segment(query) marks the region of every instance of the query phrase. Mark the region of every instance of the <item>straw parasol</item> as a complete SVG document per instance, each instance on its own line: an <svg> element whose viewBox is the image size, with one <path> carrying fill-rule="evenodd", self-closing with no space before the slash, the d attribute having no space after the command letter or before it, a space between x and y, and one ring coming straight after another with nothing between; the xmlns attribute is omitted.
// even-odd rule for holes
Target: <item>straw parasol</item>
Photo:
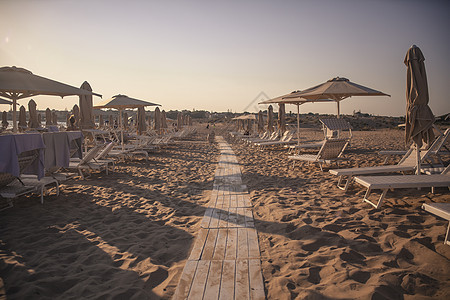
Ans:
<svg viewBox="0 0 450 300"><path fill-rule="evenodd" d="M38 95L49 95L65 97L65 96L78 95L95 95L101 97L101 95L84 90L59 82L36 75L25 69L12 66L14 67L0 67L0 96L2 96L12 100L13 104L13 132L17 132L16 108L17 100Z"/></svg>
<svg viewBox="0 0 450 300"><path fill-rule="evenodd" d="M143 106L142 106L138 108L137 117L137 131L139 135L140 135L147 130L147 128L145 120L145 111Z"/></svg>
<svg viewBox="0 0 450 300"><path fill-rule="evenodd" d="M336 101L337 105L337 113L338 119L340 116L340 101L353 96L391 96L385 93L357 84L352 82L346 78L335 77L335 78L331 79L326 82L302 91L296 92L290 95L285 96L284 99L288 100L289 99L302 98L312 100L326 99L327 98Z"/></svg>
<svg viewBox="0 0 450 300"><path fill-rule="evenodd" d="M432 127L435 120L433 113L428 105L429 97L426 72L424 62L425 59L422 52L417 46L414 45L410 47L405 56L404 63L407 67L407 75L406 98L407 107L406 116L405 138L407 144L412 139L416 145L417 155L417 174L420 174L420 147L425 143L429 146L434 138L434 133Z"/></svg>
<svg viewBox="0 0 450 300"><path fill-rule="evenodd" d="M93 96L91 95L80 95L79 97L80 119L79 125L80 129L91 129L95 127L93 112ZM90 92L92 92L92 88L91 87L87 81L84 81L82 85L81 84L81 89L86 90Z"/></svg>
<svg viewBox="0 0 450 300"><path fill-rule="evenodd" d="M45 112L46 125L52 125L52 116L51 111L48 107Z"/></svg>
<svg viewBox="0 0 450 300"><path fill-rule="evenodd" d="M273 109L272 105L269 105L268 110L268 118L267 129L269 132L273 132L274 130L273 126L274 118L273 113Z"/></svg>
<svg viewBox="0 0 450 300"><path fill-rule="evenodd" d="M24 128L27 127L26 112L25 107L22 105L21 104L19 111L19 121L18 125L20 128Z"/></svg>

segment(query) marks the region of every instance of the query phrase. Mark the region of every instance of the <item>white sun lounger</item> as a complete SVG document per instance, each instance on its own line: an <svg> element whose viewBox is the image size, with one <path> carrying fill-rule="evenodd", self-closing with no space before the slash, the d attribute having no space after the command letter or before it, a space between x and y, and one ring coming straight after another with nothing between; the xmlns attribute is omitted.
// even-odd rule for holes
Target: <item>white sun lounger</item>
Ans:
<svg viewBox="0 0 450 300"><path fill-rule="evenodd" d="M450 187L450 174L448 174L450 167L450 165L445 168L441 174L425 175L402 175L380 176L367 176L355 177L355 181L367 188L363 201L368 203L378 209L381 206L386 194L389 189L409 188L444 187ZM382 190L381 196L379 198L377 203L372 202L369 198L370 193L374 190Z"/></svg>
<svg viewBox="0 0 450 300"><path fill-rule="evenodd" d="M368 167L338 169L328 170L333 175L339 176L337 184L338 188L347 191L349 186L357 175L378 174L386 173L405 172L412 171L416 170L417 160L415 148L411 147L398 163L399 164L393 165L387 165ZM429 157L433 153L439 150L442 145L439 138L437 138L430 147L429 149L420 153L421 159L421 163L424 163Z"/></svg>
<svg viewBox="0 0 450 300"><path fill-rule="evenodd" d="M450 227L450 203L433 203L429 204L423 204L421 208L428 212L440 217L448 221L449 221L449 223L444 241L445 244L450 245L449 237Z"/></svg>

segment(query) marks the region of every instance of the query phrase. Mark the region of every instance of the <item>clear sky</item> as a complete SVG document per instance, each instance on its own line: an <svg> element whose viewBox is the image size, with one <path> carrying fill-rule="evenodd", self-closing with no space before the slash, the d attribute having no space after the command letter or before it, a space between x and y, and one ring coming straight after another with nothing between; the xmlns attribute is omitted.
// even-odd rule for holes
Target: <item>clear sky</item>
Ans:
<svg viewBox="0 0 450 300"><path fill-rule="evenodd" d="M207 0L180 1L46 0L0 0L0 66L20 66L36 74L79 87L85 80L105 99L120 93L136 98L162 104L162 110L178 109L240 112L266 108L253 103L265 99L257 96L262 92L271 98L297 90L305 89L337 76L346 77L352 81L387 93L393 97L354 97L341 102L341 113L350 114L355 110L373 114L399 116L405 114L406 68L403 61L408 48L414 43L424 52L430 95L430 105L435 115L449 114L450 59L450 1L388 0L365 1L361 0L264 1L236 0L221 1ZM35 98L39 108L70 109L78 102L78 97L59 97L41 96ZM304 104L301 112L336 113L335 104ZM24 105L28 104L28 99L18 101ZM8 106L0 105L0 110L8 110ZM288 106L287 110L295 111L295 106ZM100 102L100 98L94 98L94 104Z"/></svg>

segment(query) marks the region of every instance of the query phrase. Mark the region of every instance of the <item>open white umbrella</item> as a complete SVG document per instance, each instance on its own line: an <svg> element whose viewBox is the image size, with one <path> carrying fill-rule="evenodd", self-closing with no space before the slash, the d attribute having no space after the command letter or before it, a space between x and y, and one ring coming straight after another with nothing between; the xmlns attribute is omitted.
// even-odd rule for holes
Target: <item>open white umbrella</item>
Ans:
<svg viewBox="0 0 450 300"><path fill-rule="evenodd" d="M74 95L95 95L101 97L101 95L84 90L59 82L36 75L25 69L12 66L14 67L0 67L0 95L13 101L13 132L17 132L16 107L17 100L24 98L27 98L38 95L50 95L64 97Z"/></svg>
<svg viewBox="0 0 450 300"><path fill-rule="evenodd" d="M432 128L435 118L429 106L428 107L429 97L427 79L424 62L425 59L422 52L417 46L413 45L407 52L404 63L407 67L407 76L406 99L407 105L405 134L406 144L412 139L416 145L417 155L417 168L416 173L420 174L421 170L420 161L420 148L424 142L429 146L434 139L434 133Z"/></svg>
<svg viewBox="0 0 450 300"><path fill-rule="evenodd" d="M337 113L338 119L340 116L340 101L353 96L391 96L385 93L357 84L352 82L346 78L335 77L337 78L330 79L326 82L302 91L296 92L290 95L285 96L284 99L288 100L289 99L302 98L312 100L327 99L331 99L337 102Z"/></svg>

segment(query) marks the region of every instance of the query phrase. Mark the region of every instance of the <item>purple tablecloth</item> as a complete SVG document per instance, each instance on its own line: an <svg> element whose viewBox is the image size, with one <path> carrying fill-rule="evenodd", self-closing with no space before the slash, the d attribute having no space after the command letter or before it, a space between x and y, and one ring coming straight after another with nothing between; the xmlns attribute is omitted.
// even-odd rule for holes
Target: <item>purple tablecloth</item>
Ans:
<svg viewBox="0 0 450 300"><path fill-rule="evenodd" d="M18 160L18 155L23 152L32 150L39 149L39 158L34 161L30 166L23 170L22 174L32 174L37 175L40 180L44 175L44 150L45 146L41 134L37 133L31 134L18 134L4 135L0 136L0 172L9 173L19 178L20 172Z"/></svg>
<svg viewBox="0 0 450 300"><path fill-rule="evenodd" d="M54 167L68 167L71 155L71 149L76 150L76 156L81 158L82 148L81 149L82 136L81 132L51 132L43 133L43 139L46 147L45 152L45 157L44 161L45 169L49 170Z"/></svg>

